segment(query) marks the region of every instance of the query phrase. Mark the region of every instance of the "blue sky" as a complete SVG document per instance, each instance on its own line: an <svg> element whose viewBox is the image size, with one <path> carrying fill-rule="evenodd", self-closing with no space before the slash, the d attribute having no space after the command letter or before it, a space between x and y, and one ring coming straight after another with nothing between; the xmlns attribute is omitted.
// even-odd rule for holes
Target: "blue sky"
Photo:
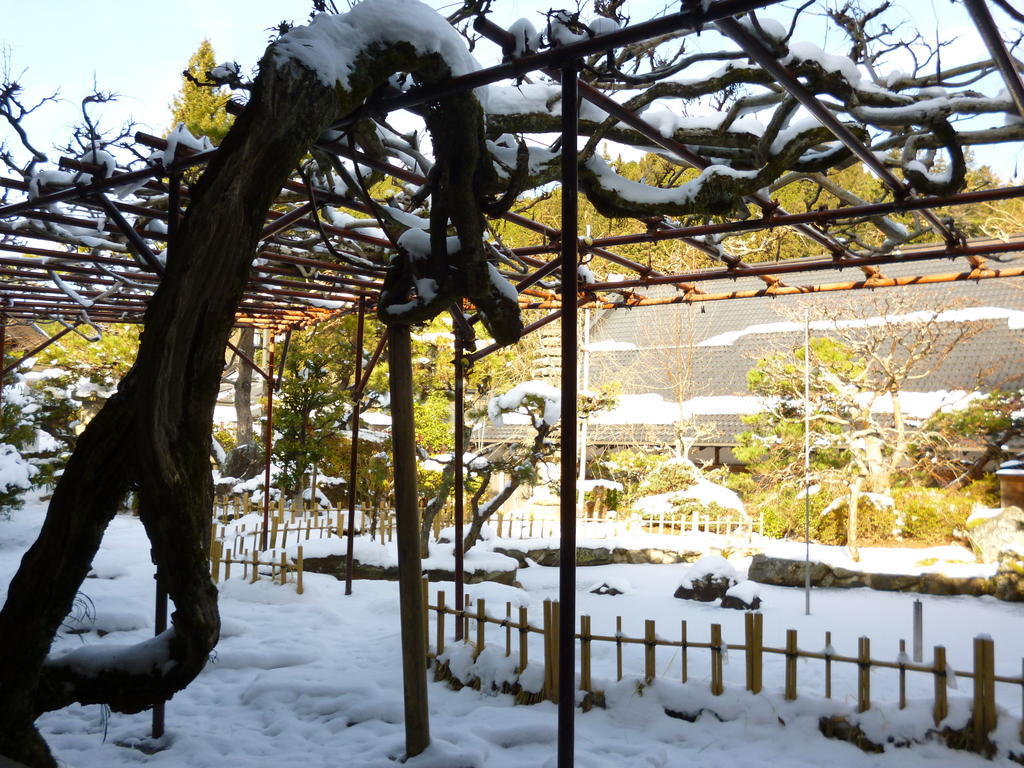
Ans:
<svg viewBox="0 0 1024 768"><path fill-rule="evenodd" d="M180 86L180 72L203 38L209 37L220 60L237 60L247 72L256 64L266 45L271 28L283 19L301 22L307 18L312 3L307 0L176 0L172 3L147 0L0 0L0 49L4 49L14 74L26 73L21 79L30 100L59 89L65 102L49 107L29 123L29 128L48 150L50 142L65 138L70 125L79 119L78 100L91 90L94 79L100 88L121 94L119 102L103 109L103 124L112 127L132 115L142 129L161 134L169 127L169 102ZM958 44L947 51L943 64L978 59L986 52L961 8L948 0L904 0L896 3L897 13L922 25L926 35L940 34L947 38L958 36ZM539 11L561 4L547 0L495 0L495 18L504 25L524 15L540 25ZM996 166L1001 174L1010 176L1018 163L1024 168L1018 145L980 151L979 158ZM808 15L807 28L797 34L839 52L847 47L837 34L822 39L822 24ZM664 9L665 2L633 2L628 5L634 21L644 20ZM444 13L459 4L450 0L428 0ZM346 0L335 0L340 9L347 6ZM7 131L0 125L0 137Z"/></svg>

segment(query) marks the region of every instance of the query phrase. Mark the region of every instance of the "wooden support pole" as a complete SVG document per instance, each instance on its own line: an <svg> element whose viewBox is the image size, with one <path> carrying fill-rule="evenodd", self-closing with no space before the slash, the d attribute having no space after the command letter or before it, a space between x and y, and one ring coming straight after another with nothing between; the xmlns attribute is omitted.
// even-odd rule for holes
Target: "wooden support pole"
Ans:
<svg viewBox="0 0 1024 768"><path fill-rule="evenodd" d="M576 62L570 61L561 69L561 193L561 290L562 316L560 320L561 342L561 415L562 437L560 451L560 521L559 602L562 613L558 641L559 683L557 768L574 768L575 671L576 517L577 400L578 230L578 164L577 146L578 124L578 87Z"/></svg>
<svg viewBox="0 0 1024 768"><path fill-rule="evenodd" d="M352 595L352 589L354 548L355 508L357 481L357 469L361 391L359 387L363 349L365 301L362 295L359 300L358 309L357 332L355 350L355 366L351 433L348 496L348 525L346 551L345 595Z"/></svg>
<svg viewBox="0 0 1024 768"><path fill-rule="evenodd" d="M825 698L831 698L832 679L832 659L831 632L826 630L825 637L825 648L824 652L825 660Z"/></svg>
<svg viewBox="0 0 1024 768"><path fill-rule="evenodd" d="M423 612L423 629L425 649L427 655L429 655L430 638L429 625L429 577L425 575L422 578L422 597L424 609Z"/></svg>
<svg viewBox="0 0 1024 768"><path fill-rule="evenodd" d="M168 608L166 591L161 584L158 571L154 574L155 586L154 635L159 635L167 629ZM165 733L165 701L160 701L154 704L152 712L152 724L151 731L153 739L160 739Z"/></svg>
<svg viewBox="0 0 1024 768"><path fill-rule="evenodd" d="M656 644L655 621L649 619L645 620L644 643L644 671L645 681L649 684L656 678Z"/></svg>
<svg viewBox="0 0 1024 768"><path fill-rule="evenodd" d="M798 658L797 631L794 629L788 629L786 635L785 685L785 700L797 700L797 664Z"/></svg>
<svg viewBox="0 0 1024 768"><path fill-rule="evenodd" d="M681 682L686 683L688 679L688 655L687 632L687 623L684 619L681 623ZM620 667L621 670L621 662ZM621 680L621 672L620 677Z"/></svg>
<svg viewBox="0 0 1024 768"><path fill-rule="evenodd" d="M519 661L518 672L521 673L528 667L528 629L529 625L528 614L528 608L524 606L519 606L519 621L518 625L519 633Z"/></svg>
<svg viewBox="0 0 1024 768"><path fill-rule="evenodd" d="M974 639L974 684L972 716L972 722L976 746L988 742L988 734L995 728L997 716L995 704L994 645L992 638L985 636L979 636Z"/></svg>
<svg viewBox="0 0 1024 768"><path fill-rule="evenodd" d="M297 549L297 565L296 590L297 594L304 594L303 577L304 562L303 557L303 548L300 544Z"/></svg>
<svg viewBox="0 0 1024 768"><path fill-rule="evenodd" d="M463 332L458 323L455 324L454 365L454 454L455 470L453 491L454 499L454 582L456 602L460 602L464 593L464 495L464 439L465 435L464 420L465 401L464 388L464 367ZM456 638L461 639L461 631Z"/></svg>
<svg viewBox="0 0 1024 768"><path fill-rule="evenodd" d="M711 693L716 696L720 695L724 692L723 671L724 653L725 649L722 640L721 624L712 624L710 641L711 645Z"/></svg>
<svg viewBox="0 0 1024 768"><path fill-rule="evenodd" d="M507 601L506 604L505 625L506 635L506 651L505 655L507 658L511 656L512 638L511 613L512 613L511 608L512 606L511 601Z"/></svg>
<svg viewBox="0 0 1024 768"><path fill-rule="evenodd" d="M745 641L747 690L755 694L760 693L762 688L763 654L763 614L748 611L745 615L745 626L746 636Z"/></svg>
<svg viewBox="0 0 1024 768"><path fill-rule="evenodd" d="M269 522L272 441L273 429L273 390L274 348L275 342L273 333L268 331L266 335L267 358L265 382L266 394L266 404L264 444L264 482L263 505L263 528L260 545L261 549L266 550Z"/></svg>
<svg viewBox="0 0 1024 768"><path fill-rule="evenodd" d="M947 664L945 648L941 646L934 646L933 672L934 678L934 693L933 722L936 727L948 716L947 677Z"/></svg>
<svg viewBox="0 0 1024 768"><path fill-rule="evenodd" d="M617 681L621 681L623 674L623 663L622 620L622 616L616 616L616 628L615 639L616 643Z"/></svg>
<svg viewBox="0 0 1024 768"><path fill-rule="evenodd" d="M591 674L591 617L583 614L580 618L580 661L581 665L580 682L580 690L588 692L592 691Z"/></svg>
<svg viewBox="0 0 1024 768"><path fill-rule="evenodd" d="M902 638L899 642L899 653L898 657L899 675L899 709L906 709L906 659L908 658L906 654L906 641Z"/></svg>
<svg viewBox="0 0 1024 768"><path fill-rule="evenodd" d="M417 489L410 332L408 326L393 326L388 329L388 350L391 405L395 512L398 531L397 543L404 685L406 747L407 756L412 757L423 752L430 742L425 638L422 630L425 607L420 584L422 569L418 538L419 524Z"/></svg>
<svg viewBox="0 0 1024 768"><path fill-rule="evenodd" d="M437 656L443 654L445 646L445 612L446 608L445 601L445 592L439 590L437 593L437 607L435 651Z"/></svg>
<svg viewBox="0 0 1024 768"><path fill-rule="evenodd" d="M870 656L870 638L863 636L858 639L858 712L863 712L870 709L870 673L871 669Z"/></svg>
<svg viewBox="0 0 1024 768"><path fill-rule="evenodd" d="M478 657L484 649L485 643L486 616L485 603L485 599L481 598L477 600L476 647L474 653L474 658Z"/></svg>

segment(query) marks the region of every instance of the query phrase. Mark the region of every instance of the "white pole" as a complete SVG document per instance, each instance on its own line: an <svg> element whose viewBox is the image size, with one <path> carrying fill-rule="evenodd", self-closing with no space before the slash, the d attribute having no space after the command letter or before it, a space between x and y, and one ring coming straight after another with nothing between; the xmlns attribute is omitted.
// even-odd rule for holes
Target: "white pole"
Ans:
<svg viewBox="0 0 1024 768"><path fill-rule="evenodd" d="M809 548L810 540L810 489L809 485L810 467L810 360L809 337L809 308L805 308L804 339L805 364L804 369L804 419L805 423L804 450L804 481L805 517L805 614L810 616L810 589L811 585Z"/></svg>
<svg viewBox="0 0 1024 768"><path fill-rule="evenodd" d="M584 512L584 499L585 495L583 485L586 478L587 436L587 429L588 423L587 418L583 418L580 425L579 448L579 471L577 497L577 515L582 516ZM584 327L582 373L582 391L588 394L589 382L589 363L590 325L591 311L587 308L584 312Z"/></svg>

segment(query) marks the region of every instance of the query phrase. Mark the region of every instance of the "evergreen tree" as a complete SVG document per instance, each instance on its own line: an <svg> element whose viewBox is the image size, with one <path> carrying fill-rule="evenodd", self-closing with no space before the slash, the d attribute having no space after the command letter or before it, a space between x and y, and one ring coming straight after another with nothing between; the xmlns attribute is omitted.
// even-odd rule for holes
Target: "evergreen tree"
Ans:
<svg viewBox="0 0 1024 768"><path fill-rule="evenodd" d="M181 122L195 136L207 136L215 146L220 143L230 128L233 118L226 112L226 103L229 97L227 90L222 87L212 87L196 84L209 81L207 73L216 66L215 52L209 40L205 38L190 58L182 79L182 88L174 97L170 106L172 111L171 130Z"/></svg>

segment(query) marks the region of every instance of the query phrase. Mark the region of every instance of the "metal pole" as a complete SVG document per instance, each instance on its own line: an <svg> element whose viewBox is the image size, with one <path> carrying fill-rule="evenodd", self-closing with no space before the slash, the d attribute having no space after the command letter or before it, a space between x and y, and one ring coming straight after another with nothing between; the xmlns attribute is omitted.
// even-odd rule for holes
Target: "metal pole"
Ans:
<svg viewBox="0 0 1024 768"><path fill-rule="evenodd" d="M577 457L576 434L577 412L577 249L578 245L577 210L578 179L577 168L577 69L575 61L561 70L561 158L562 190L561 225L562 230L561 253L562 298L561 341L562 366L560 514L559 607L558 664L558 768L572 768L574 761L575 667L575 558L576 554L575 465Z"/></svg>
<svg viewBox="0 0 1024 768"><path fill-rule="evenodd" d="M261 549L266 551L268 544L271 468L272 435L273 425L273 397L274 347L275 343L272 331L268 331L266 337L267 356L265 385L266 389L266 413L264 443L264 483L263 506L263 528L261 536Z"/></svg>
<svg viewBox="0 0 1024 768"><path fill-rule="evenodd" d="M810 471L810 359L809 336L809 308L805 308L804 339L805 362L804 369L804 425L805 429L804 442L804 486L805 508L805 561L804 570L805 592L805 615L810 615L810 593L811 585L809 548L810 544L810 487L809 483Z"/></svg>
<svg viewBox="0 0 1024 768"><path fill-rule="evenodd" d="M355 350L353 404L348 496L348 523L345 580L345 595L351 595L354 564L354 544L356 481L359 433L362 365L365 312L365 299L360 297L358 305L358 315Z"/></svg>
<svg viewBox="0 0 1024 768"><path fill-rule="evenodd" d="M456 328L454 351L454 393L455 397L454 410L454 457L455 465L454 488L455 545L454 552L455 606L458 611L464 609L464 425L465 394L464 389L464 354L462 333ZM463 639L464 621L455 620L455 640Z"/></svg>
<svg viewBox="0 0 1024 768"><path fill-rule="evenodd" d="M159 568L154 574L156 586L155 593L155 627L154 634L159 635L167 629L168 608L167 603L167 594L160 581ZM154 704L152 712L152 737L157 740L165 734L165 702L161 701Z"/></svg>

